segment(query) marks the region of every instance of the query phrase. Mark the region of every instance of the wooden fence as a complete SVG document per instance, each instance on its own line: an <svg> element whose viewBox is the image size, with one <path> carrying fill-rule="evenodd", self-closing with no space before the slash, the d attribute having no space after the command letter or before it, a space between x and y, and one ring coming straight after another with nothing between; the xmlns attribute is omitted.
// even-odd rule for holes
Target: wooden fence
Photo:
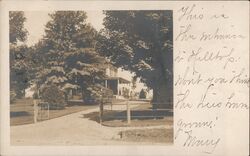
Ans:
<svg viewBox="0 0 250 156"><path fill-rule="evenodd" d="M110 105L110 110L112 111L113 106L120 105L126 105L126 110L123 111L126 111L126 116L127 124L129 125L131 122L131 117L135 117L133 116L131 116L131 106L134 105L138 105L141 103L134 103L128 99L125 101L114 104L112 100L113 99L105 98L103 100L102 98L99 104L99 121L101 125L103 123L104 111L104 107L108 105ZM150 103L152 107L152 116L142 116L140 117L147 118L151 118L155 119L161 117L163 116L158 115L158 112L161 110L166 110L169 108L164 108L160 106L165 105L167 104L165 103Z"/></svg>

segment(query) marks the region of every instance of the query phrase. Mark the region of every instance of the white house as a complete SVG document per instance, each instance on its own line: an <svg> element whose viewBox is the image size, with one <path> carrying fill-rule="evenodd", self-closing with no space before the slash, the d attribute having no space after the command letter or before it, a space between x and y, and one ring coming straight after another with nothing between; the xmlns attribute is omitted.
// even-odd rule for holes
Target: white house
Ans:
<svg viewBox="0 0 250 156"><path fill-rule="evenodd" d="M110 64L106 64L106 76L107 76L104 80L104 86L107 88L111 89L113 92L114 97L118 99L129 98L129 97L131 93L131 81L123 75L125 74L117 71L121 71L121 70L115 67Z"/></svg>

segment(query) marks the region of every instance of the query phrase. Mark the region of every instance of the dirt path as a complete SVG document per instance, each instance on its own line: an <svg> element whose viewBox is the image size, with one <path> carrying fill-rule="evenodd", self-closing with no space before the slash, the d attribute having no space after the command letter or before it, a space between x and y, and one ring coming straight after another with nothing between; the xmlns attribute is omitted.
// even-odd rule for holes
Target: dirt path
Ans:
<svg viewBox="0 0 250 156"><path fill-rule="evenodd" d="M35 124L31 124L18 126L11 126L11 145L71 145L105 145L134 144L138 144L138 142L126 142L119 140L119 132L123 130L134 129L138 129L138 127L135 128L131 127L108 127L102 126L96 122L83 117L83 115L91 112L98 111L98 108L88 110L68 115L62 117L41 122ZM141 142L139 144L154 144L156 143ZM156 126L161 127L167 128L164 126ZM167 127L168 128L172 127Z"/></svg>

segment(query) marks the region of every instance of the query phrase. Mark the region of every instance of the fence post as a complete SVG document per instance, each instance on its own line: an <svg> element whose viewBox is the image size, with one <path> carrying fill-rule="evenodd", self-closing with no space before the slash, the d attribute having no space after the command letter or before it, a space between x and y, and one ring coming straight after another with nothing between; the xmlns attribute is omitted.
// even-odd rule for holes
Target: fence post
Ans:
<svg viewBox="0 0 250 156"><path fill-rule="evenodd" d="M50 107L49 109L49 102L48 104L48 110L47 114L48 112L47 116L48 114L48 119L50 119L49 113L50 109L49 111Z"/></svg>
<svg viewBox="0 0 250 156"><path fill-rule="evenodd" d="M103 99L101 99L101 101L99 105L100 110L99 113L99 121L102 126L102 122L103 110Z"/></svg>
<svg viewBox="0 0 250 156"><path fill-rule="evenodd" d="M37 100L32 101L34 102L34 123L37 123Z"/></svg>
<svg viewBox="0 0 250 156"><path fill-rule="evenodd" d="M127 123L130 124L131 122L131 115L130 108L129 101L127 101Z"/></svg>
<svg viewBox="0 0 250 156"><path fill-rule="evenodd" d="M153 102L151 103L153 110L153 116L154 120L156 120L157 112L157 103Z"/></svg>

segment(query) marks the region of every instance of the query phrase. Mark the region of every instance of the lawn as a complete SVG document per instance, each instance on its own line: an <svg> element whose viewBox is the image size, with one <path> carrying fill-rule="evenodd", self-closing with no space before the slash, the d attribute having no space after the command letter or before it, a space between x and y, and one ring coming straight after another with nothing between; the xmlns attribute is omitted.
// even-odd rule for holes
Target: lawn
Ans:
<svg viewBox="0 0 250 156"><path fill-rule="evenodd" d="M135 129L122 131L119 133L120 137L120 139L124 141L141 142L148 142L165 143L173 143L173 128L169 129L163 128L155 128L151 129Z"/></svg>
<svg viewBox="0 0 250 156"><path fill-rule="evenodd" d="M125 127L129 126L134 127L141 127L154 126L165 125L172 126L173 124L173 109L157 110L155 113L152 109L152 108L151 104L147 103L145 104L139 104L131 109L131 122L128 126L127 119L127 114L126 109L122 110L113 110L107 109L110 107L106 107L108 108L104 110L104 113L102 119L102 125L112 127ZM96 112L92 112L84 115L84 118L89 118L89 119L99 123L100 119L99 118L99 113L97 110ZM114 108L115 104L113 104Z"/></svg>
<svg viewBox="0 0 250 156"><path fill-rule="evenodd" d="M33 99L18 99L12 104L10 104L10 124L11 126L18 125L29 124L34 123L34 114L33 103ZM49 115L49 119L51 119L74 113L92 108L95 108L99 106L97 105L85 105L82 103L76 103L69 105L64 108L66 109L58 110L50 110ZM43 119L46 120L48 119Z"/></svg>

